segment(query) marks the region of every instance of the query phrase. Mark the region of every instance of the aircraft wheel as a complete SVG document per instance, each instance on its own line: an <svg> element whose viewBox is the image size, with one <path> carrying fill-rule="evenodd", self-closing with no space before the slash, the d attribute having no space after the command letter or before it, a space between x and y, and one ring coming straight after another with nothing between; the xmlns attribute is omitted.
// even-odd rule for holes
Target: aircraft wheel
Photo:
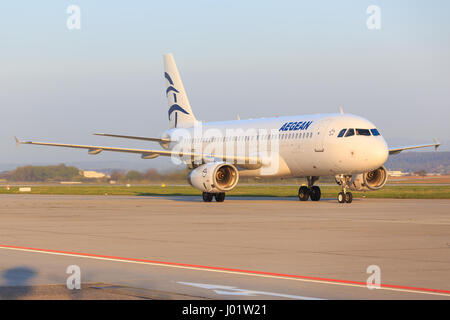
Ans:
<svg viewBox="0 0 450 320"><path fill-rule="evenodd" d="M321 198L321 191L320 187L316 186L312 186L310 190L310 197L312 201L319 201Z"/></svg>
<svg viewBox="0 0 450 320"><path fill-rule="evenodd" d="M299 188L298 195L300 201L307 201L310 195L310 190L305 186L303 186Z"/></svg>
<svg viewBox="0 0 450 320"><path fill-rule="evenodd" d="M347 192L345 195L345 202L348 203L352 203L353 197L351 192Z"/></svg>
<svg viewBox="0 0 450 320"><path fill-rule="evenodd" d="M225 193L223 192L221 193L217 193L215 194L215 198L217 202L223 202L225 199Z"/></svg>
<svg viewBox="0 0 450 320"><path fill-rule="evenodd" d="M338 195L337 199L339 203L345 203L345 194L342 192L341 191Z"/></svg>
<svg viewBox="0 0 450 320"><path fill-rule="evenodd" d="M213 197L213 194L211 193L203 192L202 195L203 201L206 202L211 202Z"/></svg>

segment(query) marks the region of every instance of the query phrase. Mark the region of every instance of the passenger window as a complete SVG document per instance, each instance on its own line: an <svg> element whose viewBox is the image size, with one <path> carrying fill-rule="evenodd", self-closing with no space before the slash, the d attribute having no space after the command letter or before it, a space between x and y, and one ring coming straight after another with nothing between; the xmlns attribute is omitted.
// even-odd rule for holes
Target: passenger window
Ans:
<svg viewBox="0 0 450 320"><path fill-rule="evenodd" d="M371 131L373 136L380 136L380 135L379 131L375 128L370 130Z"/></svg>
<svg viewBox="0 0 450 320"><path fill-rule="evenodd" d="M346 132L345 137L347 137L354 136L355 134L355 133L354 129L348 129L347 134Z"/></svg>
<svg viewBox="0 0 450 320"><path fill-rule="evenodd" d="M342 129L339 133L337 137L339 138L343 137L347 129Z"/></svg>
<svg viewBox="0 0 450 320"><path fill-rule="evenodd" d="M370 131L367 129L356 129L356 134L358 135L367 136L371 136Z"/></svg>

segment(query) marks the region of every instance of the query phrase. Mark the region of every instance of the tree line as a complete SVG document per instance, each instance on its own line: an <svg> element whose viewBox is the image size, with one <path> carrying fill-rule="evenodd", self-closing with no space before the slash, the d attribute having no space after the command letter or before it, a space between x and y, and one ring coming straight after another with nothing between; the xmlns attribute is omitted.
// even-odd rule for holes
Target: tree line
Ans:
<svg viewBox="0 0 450 320"><path fill-rule="evenodd" d="M187 181L187 177L188 171L186 170L173 171L165 173L161 173L155 169L151 168L143 172L135 170L126 171L116 170L112 171L110 175L110 180L121 182L179 182L184 183Z"/></svg>
<svg viewBox="0 0 450 320"><path fill-rule="evenodd" d="M67 166L63 164L58 165L48 166L32 166L30 165L19 167L12 171L3 174L3 178L9 181L20 181L35 182L58 181L73 181L75 177L80 176L79 169L75 167L71 166Z"/></svg>
<svg viewBox="0 0 450 320"><path fill-rule="evenodd" d="M83 171L74 166L67 166L64 164L58 164L60 165L36 166L29 165L19 167L11 171L1 173L0 178L12 182L58 182L62 181L81 182L109 182L112 180L119 183L138 182L142 183L163 182L181 182L185 183L187 178L187 170L175 171L166 173L162 173L152 168L142 172L135 170L126 171L122 170L113 170L110 175L103 178L87 178L82 175Z"/></svg>

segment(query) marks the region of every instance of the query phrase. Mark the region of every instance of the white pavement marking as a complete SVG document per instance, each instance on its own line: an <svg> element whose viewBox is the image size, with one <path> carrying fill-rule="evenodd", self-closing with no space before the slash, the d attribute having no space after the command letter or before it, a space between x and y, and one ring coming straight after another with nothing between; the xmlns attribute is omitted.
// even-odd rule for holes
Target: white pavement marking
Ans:
<svg viewBox="0 0 450 320"><path fill-rule="evenodd" d="M217 294L222 295L245 296L256 296L261 295L277 297L292 299L303 300L324 300L319 298L302 296L293 295L278 293L262 291L257 291L244 289L240 289L236 287L230 286L197 283L185 282L178 282L176 283L191 286L205 289L212 290Z"/></svg>

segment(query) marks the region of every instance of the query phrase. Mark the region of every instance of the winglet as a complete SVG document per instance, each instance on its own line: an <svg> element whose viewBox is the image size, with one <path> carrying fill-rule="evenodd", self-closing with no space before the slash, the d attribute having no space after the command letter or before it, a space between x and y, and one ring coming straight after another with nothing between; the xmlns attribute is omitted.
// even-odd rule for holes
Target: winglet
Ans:
<svg viewBox="0 0 450 320"><path fill-rule="evenodd" d="M21 143L21 142L15 135L14 139L15 137L16 147L18 147Z"/></svg>
<svg viewBox="0 0 450 320"><path fill-rule="evenodd" d="M342 105L340 107L339 106L340 114L344 114L343 106Z"/></svg>
<svg viewBox="0 0 450 320"><path fill-rule="evenodd" d="M436 145L435 146L435 151L437 151L440 145L441 145L437 138L435 138L433 139Z"/></svg>

